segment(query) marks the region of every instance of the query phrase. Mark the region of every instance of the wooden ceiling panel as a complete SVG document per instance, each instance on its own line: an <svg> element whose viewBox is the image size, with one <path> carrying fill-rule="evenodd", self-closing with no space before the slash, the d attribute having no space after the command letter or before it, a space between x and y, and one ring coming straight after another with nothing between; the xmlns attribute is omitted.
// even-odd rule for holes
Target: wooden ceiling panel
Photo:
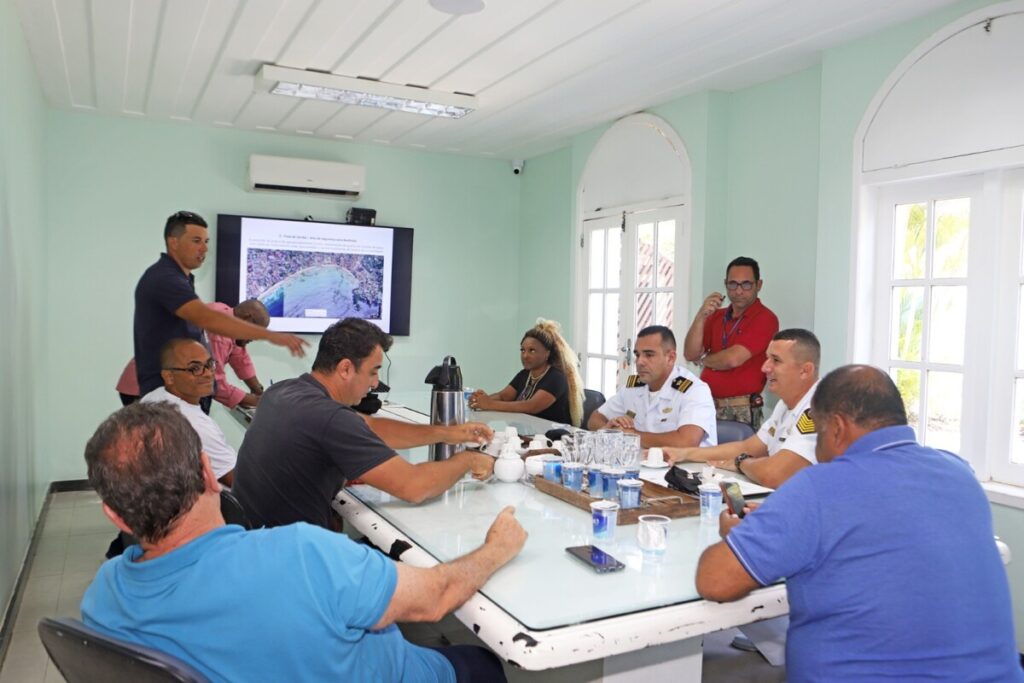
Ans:
<svg viewBox="0 0 1024 683"><path fill-rule="evenodd" d="M133 2L131 11L130 32L126 37L127 71L124 83L123 112L145 116L146 100L151 85L152 69L158 43L166 28L162 22L164 4L160 2Z"/></svg>
<svg viewBox="0 0 1024 683"><path fill-rule="evenodd" d="M318 135L334 138L353 139L356 134L374 123L381 118L388 115L388 111L360 106L345 106L332 117L321 125L316 131Z"/></svg>
<svg viewBox="0 0 1024 683"><path fill-rule="evenodd" d="M360 44L370 30L400 4L402 0L361 0L357 2L345 3L354 5L346 20L331 26L332 32L328 39L318 46L318 52L312 56L306 64L293 64L297 68L306 68L328 72L340 73L338 69L344 58Z"/></svg>
<svg viewBox="0 0 1024 683"><path fill-rule="evenodd" d="M260 29L260 37L251 49L252 58L264 63L276 63L287 50L295 37L301 30L321 0L265 0L270 8L276 6L276 10L265 26Z"/></svg>
<svg viewBox="0 0 1024 683"><path fill-rule="evenodd" d="M367 31L363 37L334 69L334 73L355 77L367 77L379 79L393 67L414 51L437 31L456 19L452 16L437 11L426 2L407 1L400 4L381 18L379 22Z"/></svg>
<svg viewBox="0 0 1024 683"><path fill-rule="evenodd" d="M91 22L93 27L103 27L102 31L94 31L93 48L95 73L101 77L95 78L96 103L99 110L109 112L119 112L123 110L124 98L124 86L128 68L127 38L131 30L131 0L110 0L106 2L93 2L91 8Z"/></svg>
<svg viewBox="0 0 1024 683"><path fill-rule="evenodd" d="M241 0L217 0L208 4L189 59L180 79L180 84L173 103L173 117L190 120L200 97L212 77L229 40L230 30L241 11Z"/></svg>
<svg viewBox="0 0 1024 683"><path fill-rule="evenodd" d="M93 110L96 106L96 94L94 89L92 44L94 32L90 30L91 18L87 0L65 0L57 5L58 22L65 60L72 107Z"/></svg>
<svg viewBox="0 0 1024 683"><path fill-rule="evenodd" d="M42 89L48 101L55 106L66 108L71 107L71 93L65 62L64 50L55 7L53 3L41 3L36 0L16 0L18 13Z"/></svg>
<svg viewBox="0 0 1024 683"><path fill-rule="evenodd" d="M299 131L315 131L325 124L331 117L338 113L340 107L335 103L313 100L299 100L299 106L292 110L277 126L280 130ZM285 99L283 96L272 96Z"/></svg>

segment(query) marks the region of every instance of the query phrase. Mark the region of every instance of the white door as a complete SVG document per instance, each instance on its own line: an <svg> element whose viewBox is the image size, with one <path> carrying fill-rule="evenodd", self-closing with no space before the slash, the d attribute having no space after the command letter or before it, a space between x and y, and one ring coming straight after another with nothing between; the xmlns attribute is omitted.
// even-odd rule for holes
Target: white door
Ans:
<svg viewBox="0 0 1024 683"><path fill-rule="evenodd" d="M638 330L655 323L673 328L675 323L685 321L683 311L686 300L687 269L683 258L688 242L682 219L684 214L682 205L662 208L624 212L584 219L581 239L582 263L577 328L585 386L600 391L608 398L624 385L633 361L633 341Z"/></svg>

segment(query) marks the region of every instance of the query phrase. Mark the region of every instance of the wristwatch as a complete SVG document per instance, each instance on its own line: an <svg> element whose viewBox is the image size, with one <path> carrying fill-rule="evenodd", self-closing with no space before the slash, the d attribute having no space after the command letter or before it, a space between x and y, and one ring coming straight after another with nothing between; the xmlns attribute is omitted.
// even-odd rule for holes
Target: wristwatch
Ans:
<svg viewBox="0 0 1024 683"><path fill-rule="evenodd" d="M752 457L749 453L742 453L736 457L734 461L734 466L737 472L743 474L741 467L742 462Z"/></svg>

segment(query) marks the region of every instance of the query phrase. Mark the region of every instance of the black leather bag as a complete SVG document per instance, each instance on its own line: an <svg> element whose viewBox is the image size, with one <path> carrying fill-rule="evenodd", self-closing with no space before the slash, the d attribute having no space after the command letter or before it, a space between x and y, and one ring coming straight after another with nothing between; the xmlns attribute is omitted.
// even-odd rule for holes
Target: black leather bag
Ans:
<svg viewBox="0 0 1024 683"><path fill-rule="evenodd" d="M684 469L677 467L671 467L667 473L665 478L668 486L673 489L695 497L699 497L699 487L701 483L701 478L699 473L695 472L692 473Z"/></svg>

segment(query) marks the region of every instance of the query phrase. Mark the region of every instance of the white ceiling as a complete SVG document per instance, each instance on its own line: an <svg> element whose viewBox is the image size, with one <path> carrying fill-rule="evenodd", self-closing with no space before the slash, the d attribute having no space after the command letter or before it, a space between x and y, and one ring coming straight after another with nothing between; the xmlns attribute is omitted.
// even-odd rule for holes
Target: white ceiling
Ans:
<svg viewBox="0 0 1024 683"><path fill-rule="evenodd" d="M162 121L169 120L504 158L525 158L556 148L581 131L689 93L705 90L735 90L816 64L821 50L950 4L954 0L487 0L484 11L458 17L435 11L426 0L15 0L44 93L53 106ZM285 97L256 90L256 75L263 62L477 95L480 108L459 121Z"/></svg>

